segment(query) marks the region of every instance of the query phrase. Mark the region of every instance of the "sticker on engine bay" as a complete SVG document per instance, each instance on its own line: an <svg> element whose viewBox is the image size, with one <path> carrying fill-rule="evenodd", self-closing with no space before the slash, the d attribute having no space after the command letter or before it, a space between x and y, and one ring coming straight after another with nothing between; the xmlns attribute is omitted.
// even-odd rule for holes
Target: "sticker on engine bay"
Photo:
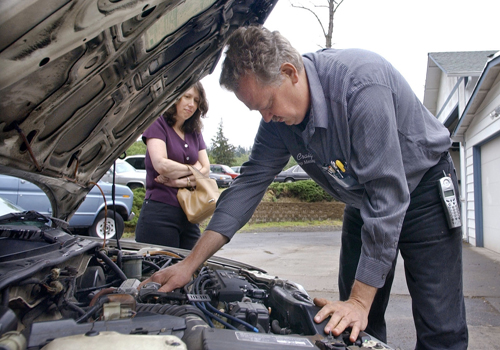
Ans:
<svg viewBox="0 0 500 350"><path fill-rule="evenodd" d="M306 338L293 337L285 336L280 336L265 334L245 332L235 332L236 338L241 341L257 342L261 343L272 344L286 345L293 346L297 346L310 348L314 348L314 345Z"/></svg>

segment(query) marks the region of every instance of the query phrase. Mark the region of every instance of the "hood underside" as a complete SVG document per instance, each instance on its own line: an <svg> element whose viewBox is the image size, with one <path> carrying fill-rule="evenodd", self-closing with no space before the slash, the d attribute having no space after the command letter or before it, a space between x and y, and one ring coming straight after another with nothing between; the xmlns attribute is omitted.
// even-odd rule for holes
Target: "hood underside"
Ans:
<svg viewBox="0 0 500 350"><path fill-rule="evenodd" d="M238 27L263 23L278 0L183 0L24 0L7 0L0 3L0 130L0 173L21 177L38 185L46 192L53 206L53 216L66 220L72 215L87 193L126 149L137 140L143 131L191 85L213 71L221 55L226 39Z"/></svg>

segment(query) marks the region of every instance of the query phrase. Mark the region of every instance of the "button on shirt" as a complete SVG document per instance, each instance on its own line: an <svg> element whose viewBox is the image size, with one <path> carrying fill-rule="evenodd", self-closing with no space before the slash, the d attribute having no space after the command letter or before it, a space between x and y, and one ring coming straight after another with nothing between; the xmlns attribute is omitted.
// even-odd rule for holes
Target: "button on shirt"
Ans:
<svg viewBox="0 0 500 350"><path fill-rule="evenodd" d="M364 222L362 233L363 246L356 276L357 280L378 288L382 287L396 255L397 244L411 193L427 170L436 164L451 144L448 131L422 104L415 95L406 81L394 67L379 55L365 50L353 49L344 50L326 49L303 56L311 97L311 106L305 128L272 122L261 122L250 157L231 187L222 193L213 217L207 228L223 234L229 238L249 220L269 185L286 164L291 155L314 180L333 197L349 205L359 208ZM347 187L328 173L328 166L337 161L342 162L344 169L343 175L350 177L354 185Z"/></svg>

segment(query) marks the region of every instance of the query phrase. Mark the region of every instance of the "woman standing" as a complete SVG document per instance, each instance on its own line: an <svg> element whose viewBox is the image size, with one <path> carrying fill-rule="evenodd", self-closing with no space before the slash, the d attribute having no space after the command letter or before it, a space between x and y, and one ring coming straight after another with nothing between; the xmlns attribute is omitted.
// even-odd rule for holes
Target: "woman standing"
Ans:
<svg viewBox="0 0 500 350"><path fill-rule="evenodd" d="M171 107L144 132L142 137L147 146L145 161L147 175L146 180L146 194L136 229L136 241L139 242L178 247L191 250L200 236L199 226L188 221L177 199L178 188L196 186L196 179L192 173L186 165L191 165L205 175L209 174L209 161L201 131L202 125L201 118L205 116L208 110L208 104L203 86L198 82L183 94L175 104Z"/></svg>

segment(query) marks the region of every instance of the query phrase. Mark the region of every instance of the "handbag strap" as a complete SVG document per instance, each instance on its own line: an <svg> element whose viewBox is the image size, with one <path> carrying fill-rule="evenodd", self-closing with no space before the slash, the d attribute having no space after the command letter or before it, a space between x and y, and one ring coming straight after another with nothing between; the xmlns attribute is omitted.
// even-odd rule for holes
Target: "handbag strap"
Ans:
<svg viewBox="0 0 500 350"><path fill-rule="evenodd" d="M207 177L202 174L199 170L190 165L188 165L186 164L191 171L193 175L194 175L196 179L206 179Z"/></svg>

